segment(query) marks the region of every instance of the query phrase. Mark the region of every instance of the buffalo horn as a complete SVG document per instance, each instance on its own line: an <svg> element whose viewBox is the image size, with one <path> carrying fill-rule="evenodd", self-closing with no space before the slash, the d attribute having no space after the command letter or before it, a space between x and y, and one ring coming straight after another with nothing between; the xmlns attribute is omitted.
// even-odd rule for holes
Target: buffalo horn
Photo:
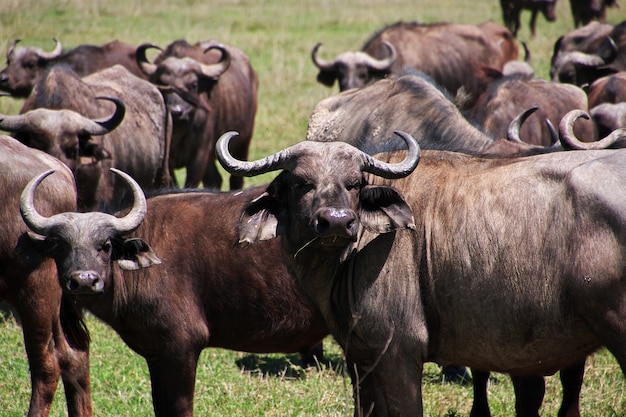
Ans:
<svg viewBox="0 0 626 417"><path fill-rule="evenodd" d="M133 206L126 216L120 218L114 217L113 226L118 233L122 234L129 233L135 230L142 222L147 212L147 202L143 191L139 185L131 176L124 172L115 168L111 168L110 170L125 180L132 190L133 194Z"/></svg>
<svg viewBox="0 0 626 417"><path fill-rule="evenodd" d="M34 194L37 187L46 177L52 174L55 170L49 170L32 179L26 186L23 191L20 198L20 211L23 219L27 226L36 233L47 237L52 227L62 224L66 219L63 213L54 215L50 217L42 216L35 207L34 202ZM147 212L147 203L143 192L140 186L127 174L115 168L111 168L111 171L120 176L125 180L132 189L134 201L133 206L125 217L120 218L110 215L110 224L112 228L121 234L129 233L136 229L142 222Z"/></svg>
<svg viewBox="0 0 626 417"><path fill-rule="evenodd" d="M149 43L144 43L137 47L136 52L136 60L138 65L142 72L148 76L152 75L156 70L157 66L149 61L146 56L146 50L151 48L163 51L161 47L155 44Z"/></svg>
<svg viewBox="0 0 626 417"><path fill-rule="evenodd" d="M318 57L317 54L319 48L322 44L321 42L316 44L312 50L311 56L314 63L321 71L326 72L333 70L334 66L334 62L332 61L326 61Z"/></svg>
<svg viewBox="0 0 626 417"><path fill-rule="evenodd" d="M12 56L17 45L21 40L19 39L15 39L13 43L11 44L7 50L6 57L7 57L7 61L9 61L9 58L12 57Z"/></svg>
<svg viewBox="0 0 626 417"><path fill-rule="evenodd" d="M235 132L227 132L221 136L216 145L216 154L221 164L230 174L249 177L281 169L292 170L291 162L297 157L300 150L310 146L315 142L305 141L301 142L256 161L241 161L236 159L230 154L228 147L230 140L239 133ZM408 152L404 160L398 163L389 163L378 160L356 148L352 150L361 156L361 168L365 171L384 178L400 178L408 175L415 169L420 158L420 149L416 140L409 134L398 131L393 132L406 142L408 147Z"/></svg>
<svg viewBox="0 0 626 417"><path fill-rule="evenodd" d="M55 48L50 52L46 52L40 49L37 54L42 58L48 60L52 60L57 58L61 55L62 51L62 45L60 41L56 38L53 38L53 39L55 43Z"/></svg>
<svg viewBox="0 0 626 417"><path fill-rule="evenodd" d="M577 150L599 150L608 148L619 140L626 138L626 129L624 128L616 129L604 138L600 140L592 142L582 142L574 135L574 124L579 118L590 119L589 114L584 111L578 109L574 109L567 113L561 120L559 125L559 129L562 145L564 149Z"/></svg>
<svg viewBox="0 0 626 417"><path fill-rule="evenodd" d="M92 135L102 135L107 133L115 129L123 121L125 114L125 106L123 102L119 98L103 96L99 96L95 99L112 101L115 105L115 111L109 118L101 120L94 120L95 125L91 125L91 128L86 131Z"/></svg>
<svg viewBox="0 0 626 417"><path fill-rule="evenodd" d="M13 115L15 116L0 115L0 129L11 132L14 132L22 130L26 124L24 115Z"/></svg>
<svg viewBox="0 0 626 417"><path fill-rule="evenodd" d="M209 65L200 63L203 75L209 78L217 79L228 69L231 63L231 56L229 52L225 46L221 44L213 44L206 48L204 51L205 54L213 49L219 50L221 53L221 57L218 63Z"/></svg>
<svg viewBox="0 0 626 417"><path fill-rule="evenodd" d="M527 109L516 116L511 122L508 127L507 132L507 139L514 142L523 142L520 137L520 133L521 127L528 117L538 110L539 108L538 106L534 106Z"/></svg>
<svg viewBox="0 0 626 417"><path fill-rule="evenodd" d="M397 58L397 53L395 49L391 43L387 41L383 41L383 45L385 45L389 51L389 57L382 59L378 59L371 57L368 61L367 65L373 69L381 71L388 70Z"/></svg>

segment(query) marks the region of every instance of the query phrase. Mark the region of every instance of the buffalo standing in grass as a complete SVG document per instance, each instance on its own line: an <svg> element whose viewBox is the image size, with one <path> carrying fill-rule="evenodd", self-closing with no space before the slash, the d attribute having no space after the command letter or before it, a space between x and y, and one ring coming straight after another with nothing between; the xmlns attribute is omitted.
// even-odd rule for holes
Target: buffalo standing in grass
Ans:
<svg viewBox="0 0 626 417"><path fill-rule="evenodd" d="M481 371L494 370L520 376L546 375L577 364L602 346L607 346L626 374L626 312L624 308L626 274L626 150L560 152L521 158L485 159L455 152L424 151L422 157L415 139L400 132L410 150L402 155L386 154L376 159L343 142L302 142L261 160L249 162L236 160L228 152L229 132L218 143L218 158L230 173L249 176L283 169L262 194L244 208L238 229L240 243L253 245L281 234L283 255L302 287L320 309L332 334L344 350L354 387L355 415L390 416L423 416L421 386L423 363L430 360L443 365L461 362Z"/></svg>
<svg viewBox="0 0 626 417"><path fill-rule="evenodd" d="M236 226L239 212L248 201L261 191L259 187L235 193L183 192L158 195L146 200L139 186L122 173L133 189L134 203L129 211L120 212L120 217L102 213L58 213L50 217L41 216L32 199L33 193L46 174L36 177L25 189L21 205L24 220L34 232L44 237L43 245L53 245L60 281L71 299L79 307L87 309L114 329L130 348L145 358L150 372L155 416L192 416L197 363L201 351L207 347L218 347L249 352L299 352L306 356L329 333L319 312L301 291L281 260L279 241L247 249L237 247Z"/></svg>
<svg viewBox="0 0 626 417"><path fill-rule="evenodd" d="M536 37L536 24L537 18L540 12L543 14L547 21L552 22L556 21L556 14L555 9L557 0L500 0L504 23L506 27L510 30L514 37L516 37L521 26L520 19L521 12L528 9L531 13L531 17L529 25L532 37Z"/></svg>
<svg viewBox="0 0 626 417"><path fill-rule="evenodd" d="M501 70L506 62L518 59L518 48L510 32L505 28L493 22L486 22L479 25L454 24L448 23L422 24L415 22L397 22L375 33L365 44L361 52L342 54L332 61L322 60L318 55L319 43L314 49L312 55L313 61L319 69L318 81L331 87L336 79L341 91L353 88L360 88L389 74L401 75L410 70L418 70L428 75L454 95L462 86L469 95L476 95L486 87L481 76L481 67L488 67Z"/></svg>
<svg viewBox="0 0 626 417"><path fill-rule="evenodd" d="M20 318L31 379L31 393L28 417L48 417L60 376L63 381L69 417L89 417L93 415L89 379L88 346L83 342L88 335L76 319L74 307L67 299L63 299L54 262L39 240L33 237L21 218L19 208L21 192L34 173L50 169L56 170L58 174L40 189L35 197L36 204L45 215L76 209L76 198L74 181L71 171L60 161L43 152L30 148L7 136L0 136L0 215L2 227L0 234L0 299L5 299Z"/></svg>
<svg viewBox="0 0 626 417"><path fill-rule="evenodd" d="M161 88L173 120L173 131L169 165L171 170L186 167L185 188L197 187L202 182L205 188L221 189L222 179L215 162L215 142L224 131L236 129L243 134L233 143L232 152L242 159L246 159L253 130L257 107L258 78L246 54L235 47L222 45L212 40L192 45L183 40L172 42L151 64L146 57L146 49L151 48L162 49L152 43L139 46L137 55L140 67L153 83ZM243 188L242 178L230 176L230 190Z"/></svg>
<svg viewBox="0 0 626 417"><path fill-rule="evenodd" d="M0 124L0 129L9 130L22 142L45 151L67 163L75 174L79 195L79 206L81 210L90 210L103 208L125 196L126 188L110 174L109 167L115 167L131 173L145 189L154 189L169 185L170 181L167 165L168 148L171 136L171 121L160 92L150 83L131 74L123 66L115 66L82 78L66 66L56 66L40 79L33 93L24 104L21 115L15 116L4 116ZM112 115L108 121L101 121L99 126L89 119L98 119ZM101 95L113 98L114 104L108 100L97 100Z"/></svg>

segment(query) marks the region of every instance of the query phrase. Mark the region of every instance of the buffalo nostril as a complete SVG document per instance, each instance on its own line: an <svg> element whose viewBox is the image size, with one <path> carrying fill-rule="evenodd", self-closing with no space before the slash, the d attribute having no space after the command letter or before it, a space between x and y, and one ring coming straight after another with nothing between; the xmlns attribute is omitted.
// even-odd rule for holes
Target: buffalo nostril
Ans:
<svg viewBox="0 0 626 417"><path fill-rule="evenodd" d="M347 238L351 238L355 235L356 216L352 210L331 208L326 208L321 210L320 210L317 217L316 228L317 233L321 235L346 237Z"/></svg>

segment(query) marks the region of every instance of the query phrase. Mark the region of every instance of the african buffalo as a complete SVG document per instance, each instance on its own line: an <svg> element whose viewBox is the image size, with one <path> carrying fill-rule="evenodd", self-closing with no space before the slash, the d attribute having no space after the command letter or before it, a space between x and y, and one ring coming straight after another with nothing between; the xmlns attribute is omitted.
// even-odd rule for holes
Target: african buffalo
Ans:
<svg viewBox="0 0 626 417"><path fill-rule="evenodd" d="M28 417L48 417L60 375L64 384L68 412L71 417L92 416L92 408L89 379L88 349L80 341L86 334L79 321L75 320L74 308L67 298L63 300L55 265L39 241L32 238L28 228L21 219L19 208L21 192L34 173L50 169L56 170L59 174L41 188L35 197L36 204L45 215L76 209L75 186L71 171L58 160L40 151L25 146L13 138L0 135L0 215L2 227L0 234L0 299L5 299L20 317L31 378L32 387Z"/></svg>
<svg viewBox="0 0 626 417"><path fill-rule="evenodd" d="M53 65L62 64L69 65L79 76L85 76L117 64L122 65L136 76L146 78L137 65L135 55L135 47L115 40L101 46L89 45L81 45L63 54L61 42L54 38L56 45L52 52L46 52L40 48L16 46L19 40L15 40L6 52L6 61L7 67L0 71L0 90L7 91L13 96L19 98L25 98L29 96L40 74Z"/></svg>
<svg viewBox="0 0 626 417"><path fill-rule="evenodd" d="M626 71L622 71L605 77L600 78L595 81L586 89L588 97L589 109L603 103L615 103L626 102Z"/></svg>
<svg viewBox="0 0 626 417"><path fill-rule="evenodd" d="M207 347L218 347L249 352L298 352L305 354L329 333L321 316L301 291L281 260L279 241L247 249L237 247L236 227L238 214L246 203L261 191L259 187L235 193L212 193L201 191L157 195L146 200L139 186L122 173L133 188L134 204L128 213L120 218L104 213L61 213L48 218L39 215L32 201L32 193L44 177L46 173L35 178L25 190L21 206L24 220L35 233L45 236L45 242L56 246L55 256L60 280L68 295L80 307L87 309L114 329L129 347L146 359L150 372L155 416L192 416L196 367L200 352Z"/></svg>
<svg viewBox="0 0 626 417"><path fill-rule="evenodd" d="M619 103L603 103L596 106L590 110L590 114L594 122L600 136L606 136L617 129L626 128L626 102L621 102Z"/></svg>
<svg viewBox="0 0 626 417"><path fill-rule="evenodd" d="M599 78L621 71L626 71L626 20L615 26L594 21L561 37L555 43L551 61L550 76L553 81L557 81L575 84L581 86L592 83Z"/></svg>
<svg viewBox="0 0 626 417"><path fill-rule="evenodd" d="M403 149L403 142L392 133L396 129L402 129L420 140L420 148L429 149L449 150L481 155L505 156L534 154L561 150L558 144L553 147L538 146L523 142L519 137L519 123L524 120L515 120L517 115L511 116L511 133L493 138L485 134L472 125L459 111L448 95L434 84L428 77L417 73L378 81L363 88L343 92L323 100L317 104L309 119L306 139L314 141L341 141L349 143L371 155L390 149ZM528 138L526 142L533 142L532 138ZM515 140L503 139L505 136Z"/></svg>
<svg viewBox="0 0 626 417"><path fill-rule="evenodd" d="M529 24L532 37L536 37L536 20L539 13L543 14L547 21L552 22L556 21L556 14L555 12L556 0L500 0L504 23L506 27L510 30L514 37L516 37L521 25L520 22L520 15L523 10L530 10L531 14L531 18Z"/></svg>
<svg viewBox="0 0 626 417"><path fill-rule="evenodd" d="M505 137L511 120L524 110L534 106L538 106L537 117L524 123L520 130L520 136L531 144L543 146L550 146L554 141L553 132L545 125L544 120L549 120L553 126L557 126L565 114L574 109L588 111L588 102L586 93L580 88L574 85L557 83L539 79L526 80L515 77L504 77L490 84L487 89L477 100L473 107L466 112L466 116L484 132L491 137ZM594 125L590 120L576 125L577 136L588 142L594 141L596 137Z"/></svg>
<svg viewBox="0 0 626 417"><path fill-rule="evenodd" d="M221 189L222 179L215 163L215 143L221 134L232 129L240 130L242 134L233 144L233 152L241 159L247 158L250 141L252 137L257 104L258 78L246 54L235 47L222 45L215 41L207 41L191 45L184 40L176 40L156 57L153 64L147 60L146 53L147 48L162 49L152 44L144 44L138 47L138 63L151 82L160 87L164 94L167 106L173 117L173 131L169 165L171 170L186 167L185 188L195 188L202 182L205 188ZM243 178L230 176L230 190L243 188Z"/></svg>
<svg viewBox="0 0 626 417"><path fill-rule="evenodd" d="M618 7L617 0L570 0L570 5L575 27L583 26L594 20L602 22L606 21L606 11L607 7Z"/></svg>
<svg viewBox="0 0 626 417"><path fill-rule="evenodd" d="M376 159L345 143L304 141L258 161L238 161L227 152L231 131L218 141L217 152L220 162L232 174L251 176L282 169L269 186L243 209L238 229L240 243L253 245L280 235L283 256L302 288L318 306L330 330L346 354L355 394L355 415L422 416L421 376L424 362L432 361L442 365L460 363L482 371L493 370L519 376L546 375L577 364L605 345L626 373L626 338L624 302L626 263L626 150L559 152L528 157L485 159L452 151L421 151L411 135L397 133L407 142L408 152L379 155Z"/></svg>
<svg viewBox="0 0 626 417"><path fill-rule="evenodd" d="M151 83L136 77L119 65L81 78L67 66L53 66L47 74L41 77L32 95L25 102L20 116L1 116L0 129L11 131L21 142L45 151L67 163L75 174L79 197L79 207L82 211L103 208L125 195L126 188L111 175L108 168L115 167L131 173L145 189L153 189L169 185L169 173L167 167L167 155L171 132L171 121L161 94ZM100 118L114 114L106 124L95 125L89 118ZM114 97L115 105L107 100L96 100L100 96Z"/></svg>
<svg viewBox="0 0 626 417"><path fill-rule="evenodd" d="M317 56L318 44L313 50L312 55L313 61L319 69L318 81L331 87L337 78L341 92L351 88L359 88L388 74L402 75L408 70L418 70L430 76L453 95L462 85L469 94L476 94L484 89L480 78L471 75L484 66L500 70L507 61L516 60L518 56L518 48L510 32L505 28L492 22L486 22L480 25L455 24L449 23L422 24L415 22L397 22L375 33L364 45L361 52L341 54L335 61L324 61Z"/></svg>

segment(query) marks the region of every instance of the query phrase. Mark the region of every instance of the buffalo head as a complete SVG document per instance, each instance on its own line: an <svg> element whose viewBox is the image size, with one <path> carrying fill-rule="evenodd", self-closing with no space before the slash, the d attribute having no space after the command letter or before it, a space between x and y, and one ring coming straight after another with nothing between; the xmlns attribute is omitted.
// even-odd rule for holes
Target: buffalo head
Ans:
<svg viewBox="0 0 626 417"><path fill-rule="evenodd" d="M44 108L35 109L19 115L12 116L0 115L0 129L12 132L19 141L30 147L41 150L59 159L74 170L81 164L93 164L110 157L100 141L94 140L93 136L105 135L117 127L123 120L125 113L125 107L122 101L116 98L108 97L96 97L99 99L111 101L115 104L115 110L111 116L100 120L92 120L70 110L55 110Z"/></svg>
<svg viewBox="0 0 626 417"><path fill-rule="evenodd" d="M214 49L222 53L219 62L212 64L207 64L190 57L167 56L157 64L149 62L146 56L146 50L152 48L162 50L159 46L147 43L139 46L136 53L138 65L152 83L159 87L164 95L167 106L174 120L190 121L198 108L209 109L207 98L201 96L208 94L215 83L226 70L230 67L231 57L226 47L220 44L211 44L203 50L205 54Z"/></svg>
<svg viewBox="0 0 626 417"><path fill-rule="evenodd" d="M294 252L299 252L298 248L315 247L331 250L342 249L357 239L361 226L378 233L386 233L397 229L414 227L412 211L397 191L390 187L368 185L363 173L367 172L386 178L400 178L408 175L416 168L421 152L416 141L407 133L395 132L407 143L409 150L403 161L394 163L379 160L344 142L323 142L303 141L275 154L256 161L249 162L233 159L228 150L228 142L237 133L230 132L222 136L217 143L217 155L224 168L233 175L252 176L281 169L285 170L268 186L265 193L250 203L242 215L239 233L240 242L252 243L272 238L279 234L285 234L283 242L289 242Z"/></svg>
<svg viewBox="0 0 626 417"><path fill-rule="evenodd" d="M17 47L19 39L15 40L12 45L8 48L6 56L6 67L0 73L0 89L9 92L13 97L24 98L29 97L40 71L47 66L49 62L59 57L62 51L62 44L55 38L55 48L50 52L46 52L40 48L30 47Z"/></svg>
<svg viewBox="0 0 626 417"><path fill-rule="evenodd" d="M65 290L74 293L99 293L105 291L113 262L116 261L122 269L133 270L160 263L160 260L147 243L139 239L122 239L122 236L130 233L140 226L145 216L147 208L146 199L140 187L130 176L119 170L110 169L123 178L132 189L134 201L133 206L126 215L120 218L106 213L94 212L83 213L67 212L45 217L40 214L34 205L34 196L37 186L54 171L44 172L29 182L23 191L20 200L20 210L24 221L38 239L45 240L46 246L57 264L60 281Z"/></svg>
<svg viewBox="0 0 626 417"><path fill-rule="evenodd" d="M313 49L311 54L314 64L318 67L319 71L317 78L319 82L330 87L334 84L336 78L338 82L340 91L344 91L353 88L360 88L374 81L385 77L391 72L391 68L397 57L397 52L391 43L384 41L383 43L389 51L389 57L382 59L377 59L364 52L346 52L341 54L333 61L326 61L318 57L318 50L322 44L318 43Z"/></svg>

